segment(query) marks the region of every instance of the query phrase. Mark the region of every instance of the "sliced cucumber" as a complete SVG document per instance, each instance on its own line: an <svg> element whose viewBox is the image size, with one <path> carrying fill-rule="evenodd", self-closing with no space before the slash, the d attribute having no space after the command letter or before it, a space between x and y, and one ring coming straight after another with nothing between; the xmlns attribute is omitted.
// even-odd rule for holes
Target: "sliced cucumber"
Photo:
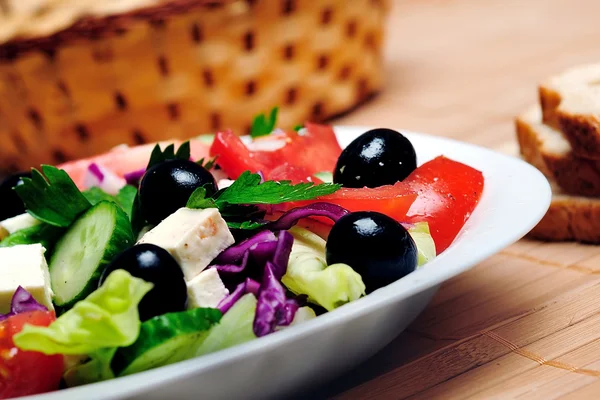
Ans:
<svg viewBox="0 0 600 400"><path fill-rule="evenodd" d="M199 308L191 310L165 314L150 319L142 323L138 339L130 346L118 350L110 364L116 376L127 375L170 364L194 357L198 348L208 333L210 328L220 321L222 315L219 310L208 308Z"/></svg>
<svg viewBox="0 0 600 400"><path fill-rule="evenodd" d="M33 244L41 243L46 249L48 254L60 236L64 233L65 229L47 224L44 223L19 230L13 233L0 242L0 247L10 247L18 245Z"/></svg>
<svg viewBox="0 0 600 400"><path fill-rule="evenodd" d="M59 240L51 257L49 265L51 284L54 295L54 304L63 311L70 308L78 301L84 298L90 293L97 288L99 279L104 268L117 254L133 244L133 235L129 219L123 210L113 202L101 201L83 214L70 226L64 236Z"/></svg>

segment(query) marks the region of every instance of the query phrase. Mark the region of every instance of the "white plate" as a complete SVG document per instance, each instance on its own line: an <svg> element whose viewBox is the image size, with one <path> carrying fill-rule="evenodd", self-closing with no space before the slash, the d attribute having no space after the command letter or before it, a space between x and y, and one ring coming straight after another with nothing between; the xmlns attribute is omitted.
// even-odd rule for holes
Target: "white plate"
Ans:
<svg viewBox="0 0 600 400"><path fill-rule="evenodd" d="M446 139L411 132L408 137L416 148L419 164L442 154L481 170L485 178L485 187L480 203L453 245L431 263L400 280L361 299L303 324L242 345L198 358L123 378L32 397L41 400L63 400L135 398L146 399L183 398L220 399L243 399L280 397L299 389L305 390L345 372L381 349L405 329L426 306L442 282L461 273L518 240L537 224L549 207L551 196L550 187L543 175L523 161L482 148ZM344 146L367 129L357 127L335 129L340 143Z"/></svg>

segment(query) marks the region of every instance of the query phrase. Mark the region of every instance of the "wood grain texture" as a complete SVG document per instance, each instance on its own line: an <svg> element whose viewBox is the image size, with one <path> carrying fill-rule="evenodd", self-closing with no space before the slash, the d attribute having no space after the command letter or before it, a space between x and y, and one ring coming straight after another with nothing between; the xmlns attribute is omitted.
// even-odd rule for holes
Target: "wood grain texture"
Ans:
<svg viewBox="0 0 600 400"><path fill-rule="evenodd" d="M423 314L389 346L362 366L320 389L302 397L348 399L577 399L600 398L600 247L566 243L554 244L522 240L468 272L446 283ZM442 135L516 154L513 118L537 100L537 82L570 66L600 60L598 49L600 2L592 0L470 0L395 0L388 28L386 91L364 107L336 122L343 124L390 126Z"/></svg>

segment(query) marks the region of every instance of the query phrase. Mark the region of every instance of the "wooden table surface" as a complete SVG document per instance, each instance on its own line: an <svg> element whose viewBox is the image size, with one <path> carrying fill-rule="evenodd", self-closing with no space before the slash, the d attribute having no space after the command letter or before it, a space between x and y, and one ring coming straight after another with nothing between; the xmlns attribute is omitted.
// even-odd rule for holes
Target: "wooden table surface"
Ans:
<svg viewBox="0 0 600 400"><path fill-rule="evenodd" d="M389 346L362 366L329 384L310 396L346 399L495 399L573 399L600 398L600 247L566 243L553 244L522 240L462 275L446 283L423 314ZM537 82L572 65L600 60L600 0L396 0L390 20L387 53L387 88L379 97L361 109L341 119L337 123L396 127L448 136L516 155L513 117L537 100Z"/></svg>

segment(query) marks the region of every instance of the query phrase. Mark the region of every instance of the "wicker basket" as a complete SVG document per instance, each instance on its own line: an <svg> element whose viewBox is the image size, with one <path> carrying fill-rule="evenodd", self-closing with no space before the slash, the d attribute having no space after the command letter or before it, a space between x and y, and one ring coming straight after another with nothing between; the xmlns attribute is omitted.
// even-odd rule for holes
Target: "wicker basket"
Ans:
<svg viewBox="0 0 600 400"><path fill-rule="evenodd" d="M43 163L57 163L98 153L121 143L136 144L172 138L186 138L229 127L240 134L246 133L255 114L280 105L280 123L285 129L307 120L319 121L351 109L382 87L382 47L385 20L389 5L387 0L235 0L226 1L186 0L159 1L152 5L118 14L81 18L56 32L44 36L11 38L0 45L0 171L18 170Z"/></svg>

